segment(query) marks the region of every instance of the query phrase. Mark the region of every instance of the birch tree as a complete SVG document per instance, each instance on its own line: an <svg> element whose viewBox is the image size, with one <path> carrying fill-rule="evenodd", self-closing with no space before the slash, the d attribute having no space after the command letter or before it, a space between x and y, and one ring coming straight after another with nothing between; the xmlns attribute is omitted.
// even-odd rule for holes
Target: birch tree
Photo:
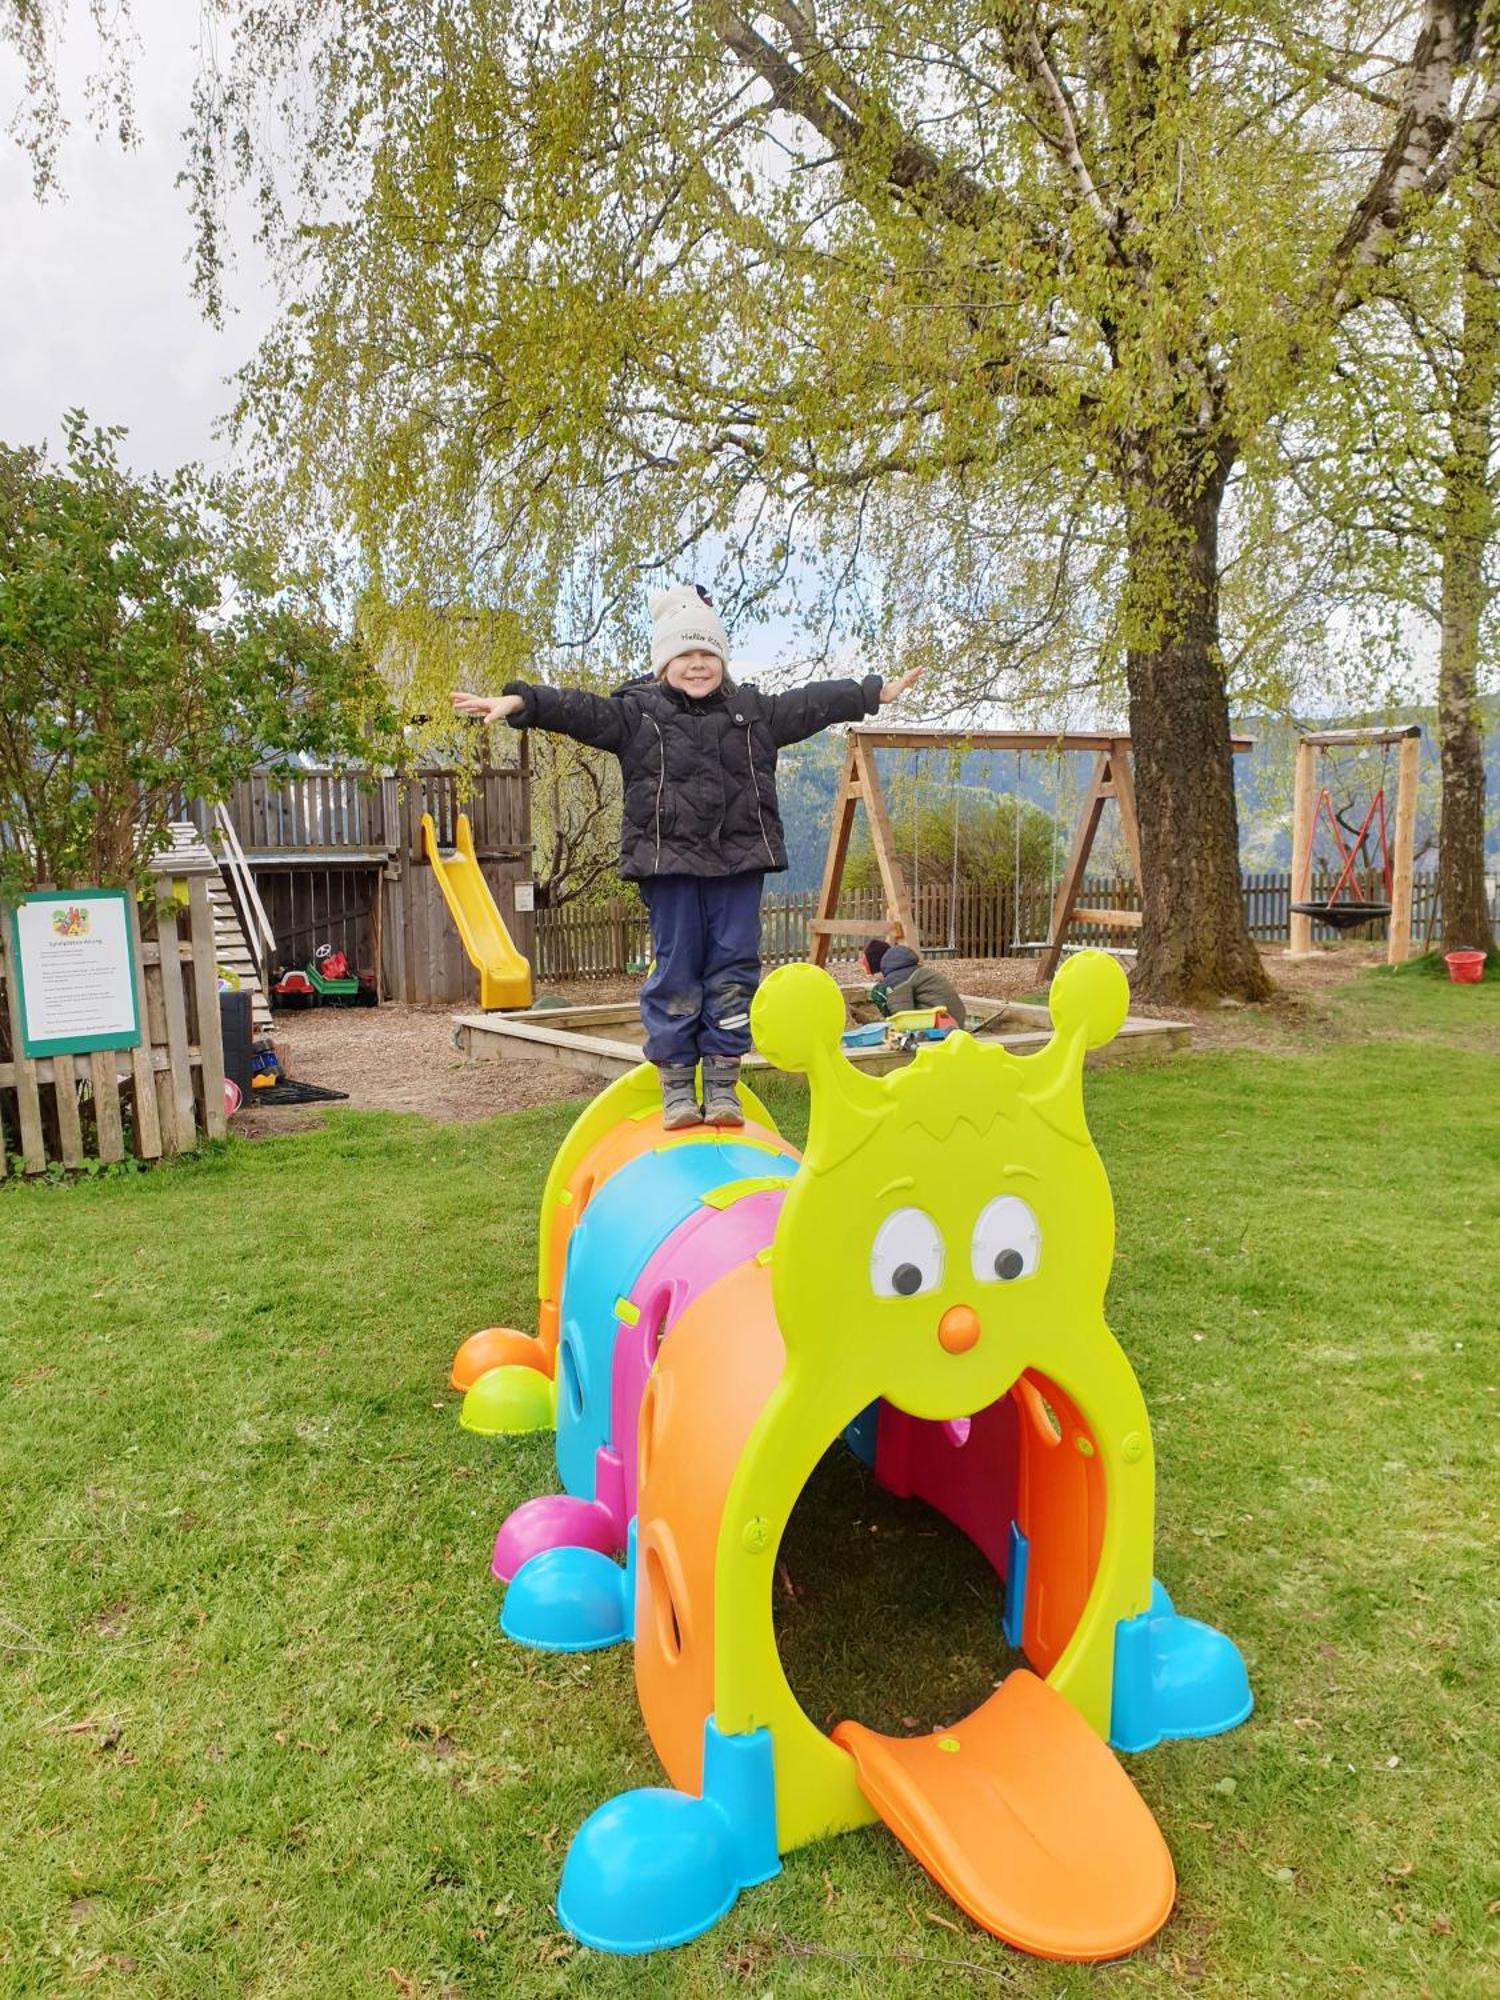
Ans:
<svg viewBox="0 0 1500 2000"><path fill-rule="evenodd" d="M1500 197L1494 146L1453 187L1451 203L1422 230L1403 269L1390 271L1366 313L1340 327L1337 367L1277 430L1283 473L1279 491L1295 495L1286 512L1305 541L1317 537L1326 587L1348 619L1361 666L1345 681L1348 705L1405 714L1412 700L1412 658L1435 640L1439 776L1434 790L1439 884L1446 941L1494 951L1485 868L1486 810L1482 702L1500 634L1493 614L1500 557L1494 412L1500 387Z"/></svg>
<svg viewBox="0 0 1500 2000"><path fill-rule="evenodd" d="M1438 706L1442 796L1438 867L1445 942L1450 946L1497 952L1485 887L1485 778L1479 709L1481 630L1490 595L1497 511L1493 457L1495 411L1500 382L1500 185L1500 148L1493 148L1484 169L1469 182L1464 226L1460 323L1455 366L1447 376L1447 450L1442 463L1440 650Z"/></svg>
<svg viewBox="0 0 1500 2000"><path fill-rule="evenodd" d="M1145 886L1138 986L1164 1001L1262 995L1267 983L1242 915L1219 599L1221 514L1231 478L1254 478L1277 414L1330 365L1335 335L1495 125L1494 0L1304 8L1271 0L1211 11L1175 1L770 0L757 10L726 1L264 0L238 17L226 70L204 80L194 127L201 281L211 302L223 246L216 220L232 179L254 180L287 286L287 313L245 381L245 406L294 497L379 558L388 581L429 595L484 588L528 610L534 640L562 638L580 546L604 588L582 610L594 624L690 550L727 549L715 596L749 618L781 584L816 575L832 594L901 553L895 525L914 494L939 518L1101 538L1119 549L1115 623L1136 758ZM278 173L266 132L291 135L295 174Z"/></svg>

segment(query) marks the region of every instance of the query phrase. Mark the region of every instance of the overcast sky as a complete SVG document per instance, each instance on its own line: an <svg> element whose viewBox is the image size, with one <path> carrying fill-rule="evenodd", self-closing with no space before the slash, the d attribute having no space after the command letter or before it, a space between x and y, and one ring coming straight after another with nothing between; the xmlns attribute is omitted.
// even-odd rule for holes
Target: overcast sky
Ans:
<svg viewBox="0 0 1500 2000"><path fill-rule="evenodd" d="M87 26L76 30L63 51L62 94L74 126L58 160L62 195L36 202L26 160L8 140L0 154L0 439L13 445L59 439L62 412L81 405L94 421L128 426L127 458L138 470L166 470L191 459L222 467L227 451L214 429L233 401L227 378L250 356L270 320L273 302L243 228L238 232L241 268L229 281L233 311L220 331L207 324L190 292L191 229L184 192L174 184L186 156L182 137L197 58L198 11L191 0L131 0L138 42L134 89L141 143L129 151L89 128L84 90L93 46ZM19 71L9 53L0 58L0 115L7 119L19 93Z"/></svg>
<svg viewBox="0 0 1500 2000"><path fill-rule="evenodd" d="M198 11L191 0L131 0L138 43L134 69L138 144L127 151L88 124L86 85L96 51L86 21L76 23L60 63L64 103L74 125L57 162L62 194L36 201L26 160L12 144L0 139L0 440L10 444L60 442L62 413L81 406L95 423L127 426L124 457L137 471L166 471L194 459L219 469L231 463L230 447L218 432L235 399L231 376L250 358L274 315L274 294L251 238L253 217L242 208L233 236L237 265L225 284L230 310L222 330L207 323L191 292L191 225L184 191L175 185L187 155L182 137L198 60ZM793 635L778 620L748 636L755 658L769 661ZM0 120L6 120L20 90L20 74L12 56L0 53Z"/></svg>

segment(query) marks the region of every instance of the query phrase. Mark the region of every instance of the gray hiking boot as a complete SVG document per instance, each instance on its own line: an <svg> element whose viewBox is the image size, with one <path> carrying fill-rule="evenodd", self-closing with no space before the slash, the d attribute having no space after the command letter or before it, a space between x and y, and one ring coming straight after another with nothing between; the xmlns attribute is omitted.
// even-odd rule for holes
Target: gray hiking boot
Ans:
<svg viewBox="0 0 1500 2000"><path fill-rule="evenodd" d="M683 1129L701 1124L704 1118L695 1094L695 1074L692 1065L659 1065L663 1102L663 1127L668 1131Z"/></svg>
<svg viewBox="0 0 1500 2000"><path fill-rule="evenodd" d="M736 1090L741 1066L737 1059L710 1059L702 1061L704 1123L722 1127L742 1127L745 1121Z"/></svg>

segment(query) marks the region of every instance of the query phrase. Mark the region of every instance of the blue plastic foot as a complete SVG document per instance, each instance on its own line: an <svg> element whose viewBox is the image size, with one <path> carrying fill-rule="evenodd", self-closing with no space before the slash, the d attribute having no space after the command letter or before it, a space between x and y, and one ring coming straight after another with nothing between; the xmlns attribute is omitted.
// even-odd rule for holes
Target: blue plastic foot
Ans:
<svg viewBox="0 0 1500 2000"><path fill-rule="evenodd" d="M1243 1659L1232 1641L1209 1625L1176 1614L1164 1589L1154 1580L1148 1611L1117 1625L1110 1741L1116 1751L1139 1752L1167 1739L1201 1738L1225 1732L1243 1722L1252 1710L1253 1700Z"/></svg>
<svg viewBox="0 0 1500 2000"><path fill-rule="evenodd" d="M741 1890L771 1877L780 1870L775 1831L774 1784L770 1735L763 1729L744 1736L722 1736L711 1717L705 1727L704 1794L701 1798L662 1788L635 1790L603 1804L582 1824L567 1853L556 1908L563 1927L586 1946L615 1954L635 1955L676 1946L702 1934L731 1908Z"/></svg>
<svg viewBox="0 0 1500 2000"><path fill-rule="evenodd" d="M869 1405L845 1427L844 1438L854 1456L867 1467L873 1468L876 1456L879 1406L878 1401Z"/></svg>
<svg viewBox="0 0 1500 2000"><path fill-rule="evenodd" d="M629 1634L626 1573L614 1560L591 1548L564 1546L543 1551L524 1563L509 1584L499 1620L500 1631L517 1643L551 1652L574 1652L599 1649L619 1642Z"/></svg>

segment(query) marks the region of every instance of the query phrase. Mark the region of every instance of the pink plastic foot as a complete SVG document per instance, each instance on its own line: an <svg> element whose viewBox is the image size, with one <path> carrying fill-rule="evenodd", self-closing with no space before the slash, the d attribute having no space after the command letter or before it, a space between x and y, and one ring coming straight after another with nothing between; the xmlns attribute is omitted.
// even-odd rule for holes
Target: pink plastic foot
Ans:
<svg viewBox="0 0 1500 2000"><path fill-rule="evenodd" d="M541 1552L560 1546L584 1547L612 1557L624 1548L619 1527L609 1508L573 1495L541 1495L524 1503L510 1514L497 1536L491 1566L492 1574L501 1581L509 1581L526 1561Z"/></svg>

